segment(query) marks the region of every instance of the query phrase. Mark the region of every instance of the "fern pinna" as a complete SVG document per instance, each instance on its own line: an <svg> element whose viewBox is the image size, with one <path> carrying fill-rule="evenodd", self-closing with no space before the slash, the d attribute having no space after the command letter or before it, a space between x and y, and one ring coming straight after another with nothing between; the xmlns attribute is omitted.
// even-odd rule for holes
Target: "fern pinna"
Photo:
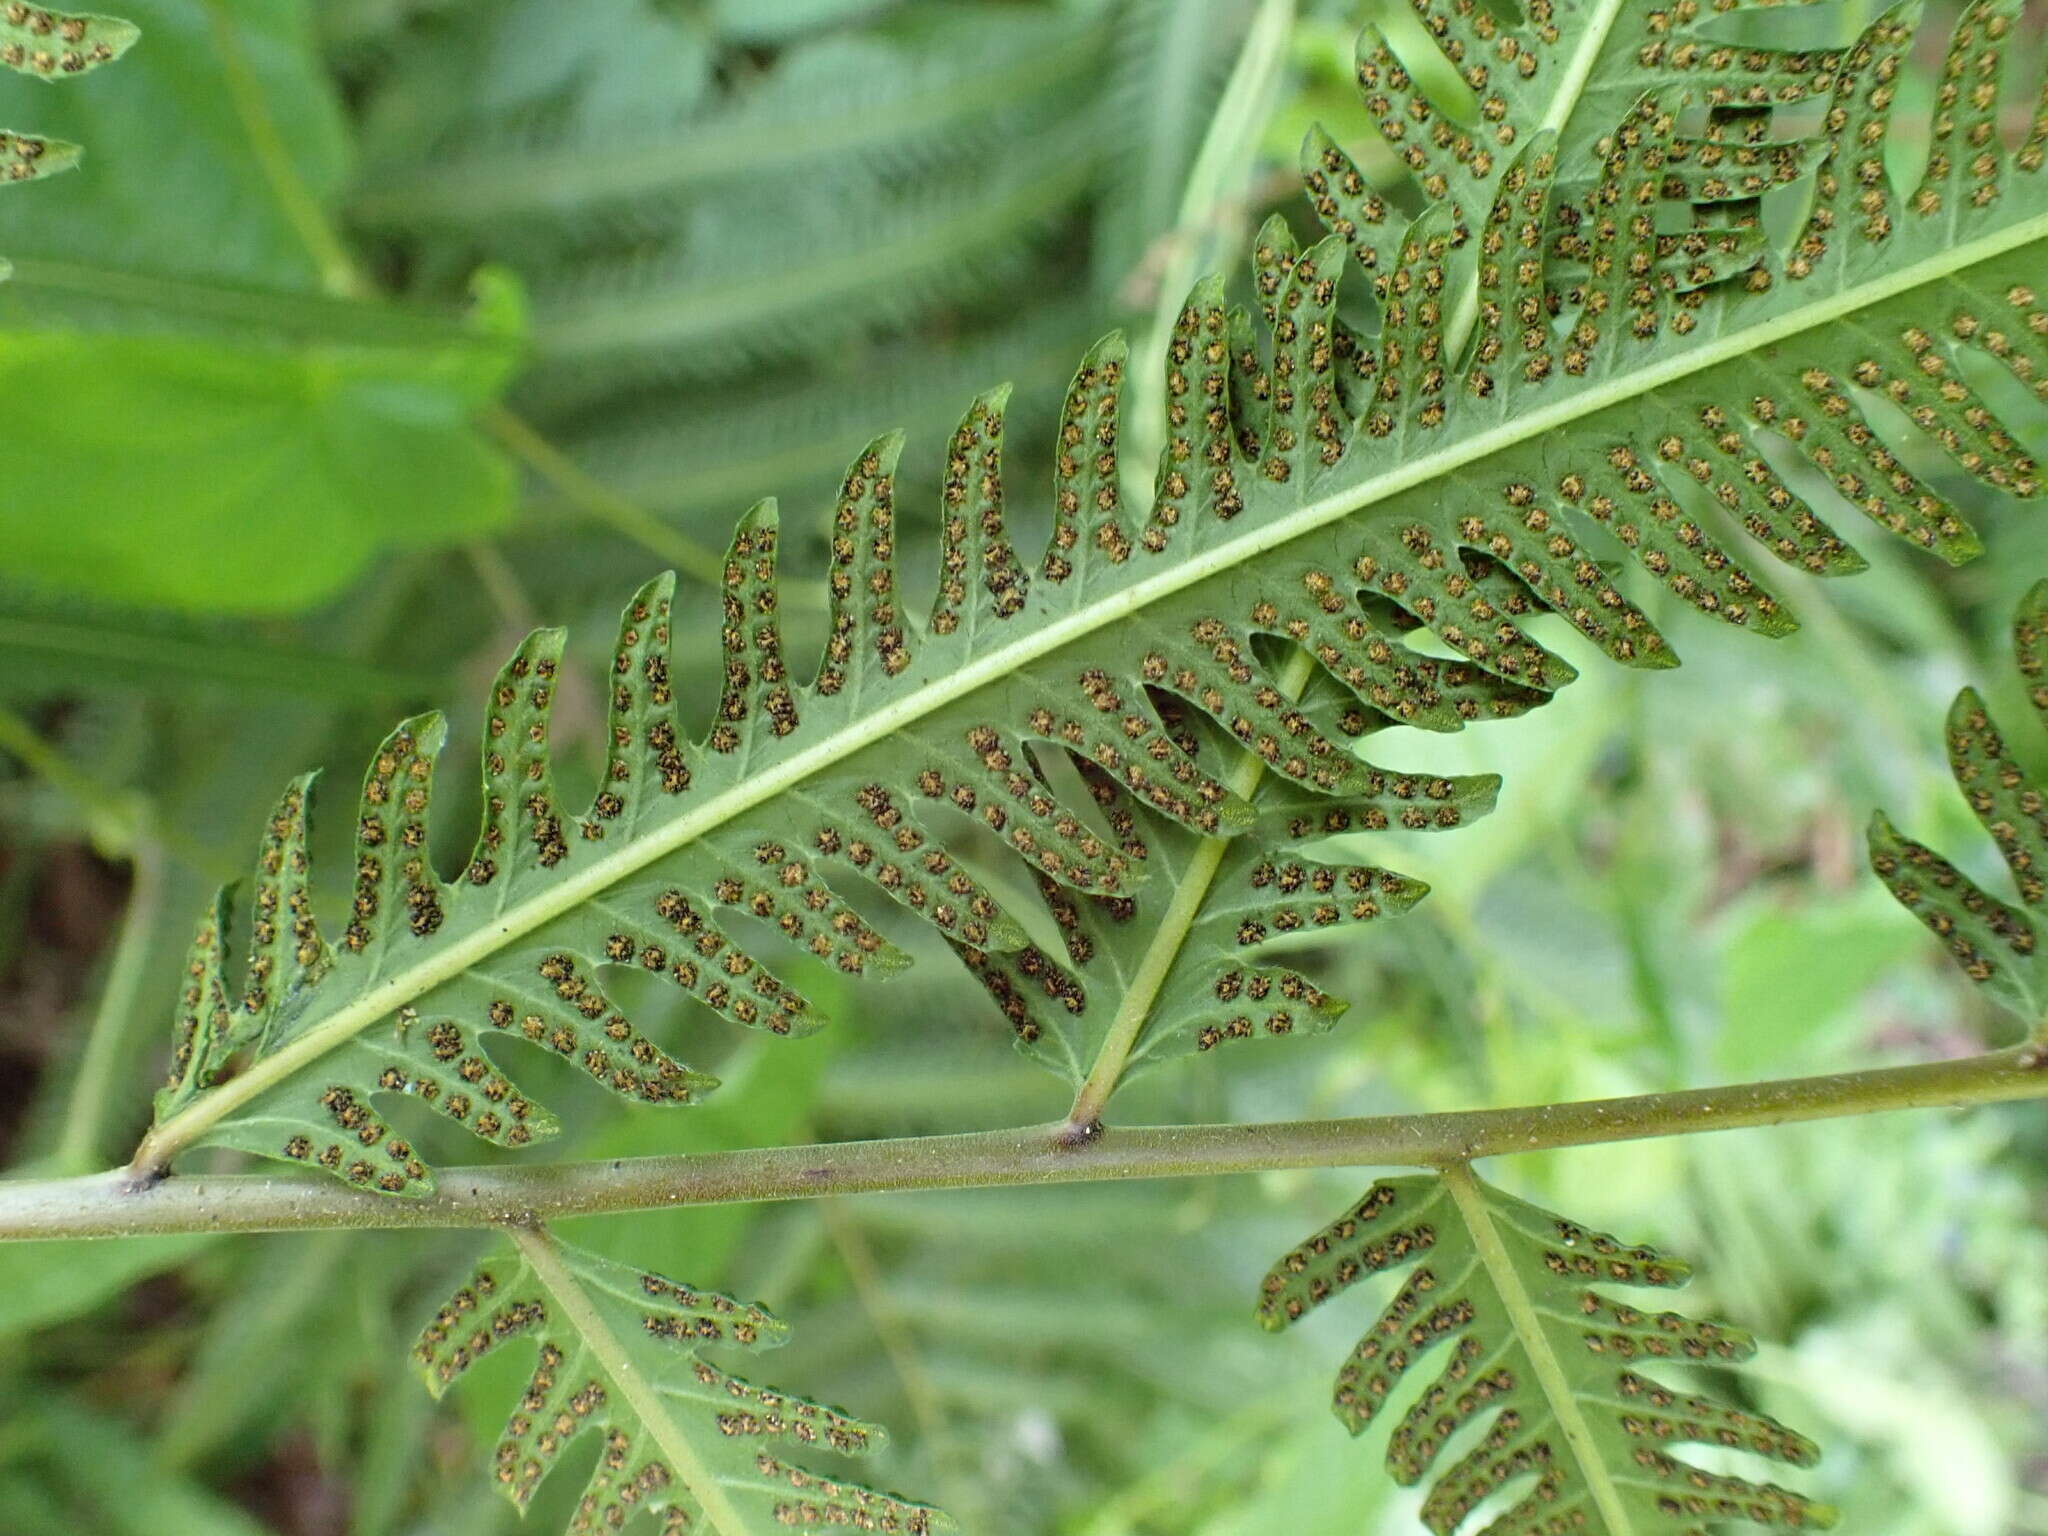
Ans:
<svg viewBox="0 0 2048 1536"><path fill-rule="evenodd" d="M1387 1440L1387 1469L1402 1486L1430 1480L1420 1518L1438 1536L1453 1536L1479 1506L1501 1497L1507 1506L1483 1528L1493 1536L1538 1536L1561 1531L1702 1533L1710 1522L1745 1521L1792 1530L1833 1524L1833 1511L1783 1487L1700 1470L1665 1449L1695 1443L1803 1467L1818 1459L1815 1445L1764 1414L1671 1386L1648 1374L1663 1365L1726 1365L1752 1355L1755 1343L1739 1330L1620 1302L1593 1286L1670 1287L1685 1283L1688 1267L1647 1247L1626 1245L1506 1194L1462 1168L1377 1182L1361 1201L1284 1258L1264 1279L1257 1315L1266 1328L1284 1328L1362 1278L1399 1268L1406 1278L1340 1370L1333 1408L1354 1435L1388 1409L1409 1372L1436 1369L1436 1377L1413 1394ZM1438 1460L1455 1439L1463 1452L1441 1467Z"/></svg>
<svg viewBox="0 0 2048 1536"><path fill-rule="evenodd" d="M208 1143L300 1163L398 1197L431 1189L432 1171L383 1117L379 1096L407 1094L492 1143L526 1146L554 1124L489 1053L498 1033L541 1043L623 1096L685 1105L712 1087L614 1004L608 972L657 972L728 1021L785 1036L819 1028L820 1007L726 916L771 924L791 951L857 976L883 976L904 958L846 893L871 891L939 932L983 983L1022 1050L1078 1087L1064 1142L1087 1142L1120 1081L1155 1061L1324 1026L1341 1005L1267 941L1399 912L1422 887L1327 844L1336 833L1457 828L1490 808L1495 780L1406 773L1365 760L1353 744L1392 723L1447 731L1539 707L1575 674L1522 623L1551 613L1624 665L1668 667L1674 647L1625 591L1612 560L1623 555L1704 614L1772 634L1793 624L1765 577L1737 557L1730 524L1796 569L1840 575L1863 561L1826 519L1854 512L1954 563L1978 542L1934 480L1936 462L2016 497L2037 494L2040 471L1997 412L2000 399L2048 398L2048 314L2034 285L2048 214L2044 117L2015 151L1996 132L2015 6L1974 3L1955 26L1918 185L1893 189L1884 156L1915 11L1895 8L1839 49L1735 48L1693 7L1541 3L1513 22L1470 0L1414 3L1477 103L1471 125L1430 105L1395 52L1369 32L1358 71L1368 106L1419 181L1427 211L1402 225L1333 138L1310 137L1304 179L1328 235L1304 247L1280 220L1262 230L1252 263L1256 316L1210 279L1192 292L1165 347L1167 437L1148 506L1128 501L1117 448L1129 349L1112 335L1084 358L1059 418L1050 542L1034 557L1017 548L1004 499L1003 393L975 400L952 440L942 497L939 587L920 623L897 577L896 435L875 439L849 468L830 524L829 637L808 680L783 653L775 503L742 518L723 564L723 690L708 726L693 735L669 683L670 580L634 596L611 657L604 782L587 808L562 805L551 783L548 732L563 636L536 632L497 678L484 731L484 820L461 874L443 881L427 849L440 717L410 719L385 739L363 783L351 911L323 928L307 893L308 780L290 787L270 823L239 958L225 899L207 912L194 947L173 1073L134 1168L154 1177L184 1148ZM1582 1517L1622 1531L1623 1481L1583 1439L1511 1280L1507 1205L1450 1173L1455 1205L1578 1467ZM1007 902L962 853L991 834L1025 864L1040 910ZM1764 202L1781 187L1800 196L1790 240L1770 239ZM1378 326L1356 325L1337 294L1363 268ZM1542 1441L1515 1441L1500 1473L1540 1470ZM1814 1517L1794 1496L1756 1493L1777 1521ZM1790 137L1778 109L1819 106L1814 134Z"/></svg>
<svg viewBox="0 0 2048 1536"><path fill-rule="evenodd" d="M544 1233L521 1232L503 1261L489 1260L437 1311L414 1345L413 1360L437 1396L488 1352L532 1344L537 1364L494 1452L494 1476L522 1511L558 1461L586 1431L599 1435L601 1448L572 1520L572 1532L616 1530L639 1512L654 1516L665 1535L693 1530L731 1531L808 1526L927 1536L956 1528L936 1509L802 1468L784 1459L784 1446L860 1456L885 1442L884 1431L835 1409L733 1377L697 1355L706 1346L752 1350L784 1343L788 1329L763 1308L574 1250Z"/></svg>
<svg viewBox="0 0 2048 1536"><path fill-rule="evenodd" d="M0 7L0 67L49 82L81 76L118 59L139 39L139 29L126 20L99 15L64 13L14 0ZM0 183L38 180L76 167L82 155L81 145L19 131L0 131Z"/></svg>
<svg viewBox="0 0 2048 1536"><path fill-rule="evenodd" d="M1899 834L1882 811L1874 815L1869 833L1870 863L1894 896L1941 940L1958 965L1998 1003L2020 1018L2035 1041L2048 1029L2048 979L2044 979L2038 914L2048 894L2042 867L2048 856L2048 794L2019 766L1979 692L1966 686L1958 695L1947 719L1946 741L1952 773L1977 819L1994 840L2016 886L2022 904L2018 908L1996 898L1931 848ZM2048 581L2029 590L2015 619L2013 638L2019 673L2036 714L2048 715Z"/></svg>

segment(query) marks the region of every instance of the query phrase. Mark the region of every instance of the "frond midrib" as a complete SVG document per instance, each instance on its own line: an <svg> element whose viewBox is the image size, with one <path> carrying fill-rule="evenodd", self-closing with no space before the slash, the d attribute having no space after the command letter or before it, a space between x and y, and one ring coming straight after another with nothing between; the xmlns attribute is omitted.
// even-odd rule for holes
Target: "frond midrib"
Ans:
<svg viewBox="0 0 2048 1536"><path fill-rule="evenodd" d="M535 1276L560 1307L563 1317L616 1385L637 1418L672 1464L676 1477L699 1506L711 1536L747 1536L747 1527L710 1468L706 1465L661 1398L659 1387L641 1373L599 1313L545 1230L516 1226L507 1228L510 1239Z"/></svg>
<svg viewBox="0 0 2048 1536"><path fill-rule="evenodd" d="M1456 1164L1441 1170L1441 1177L1468 1229L1481 1265L1507 1313L1507 1317L1605 1527L1605 1536L1635 1536L1620 1490L1597 1451L1593 1433L1540 1319L1540 1309L1528 1292L1494 1224L1485 1196L1467 1164Z"/></svg>
<svg viewBox="0 0 2048 1536"><path fill-rule="evenodd" d="M1389 498L1670 384L2048 236L2047 212L1720 336L1687 351L1556 399L1540 408L1314 500L1063 615L1020 626L1016 638L988 650L680 814L667 824L592 861L436 953L382 980L153 1130L137 1150L135 1168L153 1174L175 1153L239 1106L430 989L449 981L473 964L802 780L1027 665L1201 581ZM943 646L927 643L925 656L941 653Z"/></svg>

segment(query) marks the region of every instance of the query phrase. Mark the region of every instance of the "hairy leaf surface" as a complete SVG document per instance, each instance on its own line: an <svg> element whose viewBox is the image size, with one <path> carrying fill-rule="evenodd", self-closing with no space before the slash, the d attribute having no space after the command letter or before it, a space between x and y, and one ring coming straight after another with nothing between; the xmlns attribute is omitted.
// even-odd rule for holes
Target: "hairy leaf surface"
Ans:
<svg viewBox="0 0 2048 1536"><path fill-rule="evenodd" d="M2048 217L2039 136L2009 154L1994 132L2010 7L1974 5L1960 23L1926 180L1905 198L1889 190L1881 157L1909 23L1894 12L1833 53L1759 56L1777 102L1823 97L1821 137L1777 145L1749 96L1718 106L1704 82L1663 84L1587 139L1565 92L1518 131L1480 214L1441 200L1389 244L1361 224L1363 184L1332 145L1312 150L1309 191L1334 233L1303 249L1276 220L1254 252L1257 317L1198 284L1165 359L1168 430L1149 507L1126 502L1117 458L1126 345L1106 337L1074 375L1056 442L1051 538L1039 555L1018 549L1003 499L1002 391L976 401L954 437L942 500L939 590L920 626L897 576L896 434L874 440L848 471L831 525L830 636L808 679L783 652L774 503L742 519L724 565L724 690L708 729L692 737L669 688L667 581L635 598L613 656L605 784L587 809L558 803L546 749L560 634L537 633L498 679L484 746L486 822L460 878L441 881L425 846L439 719L410 720L389 738L364 784L353 911L324 939L303 898L301 789L274 823L246 983L230 984L223 925L208 918L179 1066L139 1159L150 1167L201 1138L313 1163L398 1194L426 1189L428 1173L369 1103L380 1092L414 1093L490 1139L523 1144L549 1121L491 1062L484 1038L510 1031L554 1049L623 1094L683 1103L705 1085L612 1006L605 967L657 970L730 1021L787 1035L818 1027L817 1009L724 914L763 920L800 951L861 976L901 963L847 892L862 888L936 930L985 981L1023 1049L1083 1086L1081 1130L1129 1069L1173 1054L1322 1024L1336 1006L1306 975L1255 954L1268 939L1367 920L1412 902L1420 887L1374 866L1318 859L1313 842L1337 831L1457 827L1489 806L1493 782L1413 775L1363 760L1353 743L1390 722L1451 730L1539 705L1574 674L1520 622L1550 612L1623 664L1669 666L1672 647L1624 591L1609 557L1626 556L1705 614L1773 634L1792 618L1735 551L1737 525L1788 565L1833 575L1863 562L1826 518L1858 513L1953 562L1976 538L1905 455L1925 451L2014 496L2038 491L2039 471L1978 386L2048 393L2048 318L2031 283ZM1672 40L1680 22L1604 5L1571 44L1565 83L1599 77L1625 26ZM1767 180L1811 172L1812 201L1788 251L1773 247L1748 206ZM1022 858L1059 940L1048 946L978 871L987 856ZM1353 257L1369 260L1377 331L1339 317L1338 285ZM1799 464L1833 485L1810 501Z"/></svg>
<svg viewBox="0 0 2048 1536"><path fill-rule="evenodd" d="M1387 1467L1401 1485L1429 1484L1420 1518L1438 1536L1454 1536L1482 1504L1499 1511L1484 1527L1489 1536L1528 1536L1566 1530L1613 1536L1634 1532L1699 1533L1709 1524L1742 1521L1794 1530L1833 1523L1833 1511L1777 1485L1701 1470L1671 1453L1671 1447L1695 1443L1804 1467L1819 1458L1814 1444L1765 1415L1699 1391L1675 1389L1647 1373L1665 1364L1726 1366L1752 1355L1755 1343L1742 1331L1616 1300L1594 1286L1678 1286L1688 1278L1688 1267L1647 1247L1627 1245L1506 1194L1462 1169L1380 1181L1352 1208L1283 1259L1264 1280L1257 1316L1268 1329L1282 1329L1359 1280L1389 1270L1405 1270L1403 1283L1339 1372L1333 1410L1354 1435L1406 1402L1388 1440ZM1420 1390L1403 1391L1409 1372L1437 1372Z"/></svg>

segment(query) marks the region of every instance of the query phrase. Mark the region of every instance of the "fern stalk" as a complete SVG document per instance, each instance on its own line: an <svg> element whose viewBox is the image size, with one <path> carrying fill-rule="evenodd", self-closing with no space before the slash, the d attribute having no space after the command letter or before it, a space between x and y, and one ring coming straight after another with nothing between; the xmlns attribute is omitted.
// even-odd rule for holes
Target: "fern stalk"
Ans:
<svg viewBox="0 0 2048 1536"><path fill-rule="evenodd" d="M1063 1144L1052 1127L545 1165L447 1167L434 1193L397 1201L316 1176L186 1174L154 1181L120 1170L80 1178L0 1182L0 1241L192 1231L274 1231L328 1228L473 1227L682 1206L942 1189L1011 1187L1353 1166L1447 1167L1491 1156L1907 1110L2048 1098L2048 1049L2030 1044L1955 1060L1600 1100L1442 1113L1263 1123L1109 1128L1083 1144Z"/></svg>
<svg viewBox="0 0 2048 1536"><path fill-rule="evenodd" d="M721 563L716 553L659 520L644 508L591 475L526 420L504 406L494 406L483 415L483 426L501 446L562 498L569 507L645 549L691 578L716 587L721 578Z"/></svg>

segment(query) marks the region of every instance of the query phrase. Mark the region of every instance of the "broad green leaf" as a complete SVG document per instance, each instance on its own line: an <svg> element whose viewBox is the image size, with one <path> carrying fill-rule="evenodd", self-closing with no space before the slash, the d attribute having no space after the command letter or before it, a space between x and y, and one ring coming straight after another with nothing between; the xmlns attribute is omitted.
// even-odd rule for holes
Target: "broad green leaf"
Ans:
<svg viewBox="0 0 2048 1536"><path fill-rule="evenodd" d="M303 608L344 586L380 548L476 536L501 525L510 512L511 468L473 431L468 417L491 400L509 372L510 349L472 343L417 350L333 345L274 351L168 336L0 334L0 394L48 406L40 431L0 442L0 476L9 485L8 571L128 603L247 612Z"/></svg>
<svg viewBox="0 0 2048 1536"><path fill-rule="evenodd" d="M346 171L348 151L339 105L298 0L215 0L189 6L151 0L135 9L150 40L120 72L57 96L49 120L95 148L95 164L10 220L6 241L15 276L0 288L0 391L37 402L40 428L0 454L12 491L6 570L41 584L139 605L260 613L303 608L342 589L380 549L452 542L500 527L512 514L510 466L471 424L508 384L517 353L502 281L488 286L476 330L332 296L348 278L314 232Z"/></svg>
<svg viewBox="0 0 2048 1536"><path fill-rule="evenodd" d="M30 273L35 260L115 273L314 292L320 276L251 146L221 42L223 28L236 40L294 175L316 201L332 196L345 174L348 152L340 106L314 52L303 0L142 0L124 8L146 39L118 69L37 97L35 127L91 146L90 171L11 202L5 249L21 263L18 289L0 289L0 324L41 324L58 296L45 294Z"/></svg>
<svg viewBox="0 0 2048 1536"><path fill-rule="evenodd" d="M1752 1077L1800 1060L1805 1045L1828 1040L1827 1031L1900 956L1895 927L1884 910L1854 909L1787 910L1774 904L1759 906L1730 938L1722 957L1720 1023L1714 1037L1714 1052L1720 1071L1737 1080Z"/></svg>

